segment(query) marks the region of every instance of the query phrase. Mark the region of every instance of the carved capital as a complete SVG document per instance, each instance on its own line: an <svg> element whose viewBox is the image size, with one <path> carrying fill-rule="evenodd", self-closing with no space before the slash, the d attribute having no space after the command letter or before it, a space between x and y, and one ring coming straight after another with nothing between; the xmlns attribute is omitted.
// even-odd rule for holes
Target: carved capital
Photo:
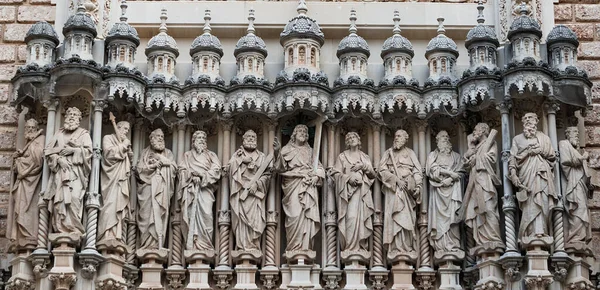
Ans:
<svg viewBox="0 0 600 290"><path fill-rule="evenodd" d="M87 199L86 208L91 209L99 209L100 207L100 194L96 191L92 191L87 193Z"/></svg>
<svg viewBox="0 0 600 290"><path fill-rule="evenodd" d="M218 222L219 226L228 225L230 225L231 221L230 215L230 211L228 210L219 210L218 213Z"/></svg>
<svg viewBox="0 0 600 290"><path fill-rule="evenodd" d="M74 273L54 273L49 275L48 279L54 284L55 288L55 290L70 290L70 289L75 283L77 279L76 274Z"/></svg>
<svg viewBox="0 0 600 290"><path fill-rule="evenodd" d="M508 163L508 162L510 158L510 150L503 150L501 153L501 158L502 162L507 163Z"/></svg>
<svg viewBox="0 0 600 290"><path fill-rule="evenodd" d="M279 123L275 120L271 119L267 119L265 122L268 131L275 131L278 124Z"/></svg>
<svg viewBox="0 0 600 290"><path fill-rule="evenodd" d="M179 270L175 271L169 271L169 269L167 269L167 273L168 287L169 290L180 290L184 288L185 286L186 270L184 269Z"/></svg>
<svg viewBox="0 0 600 290"><path fill-rule="evenodd" d="M96 289L99 290L125 290L127 289L127 285L111 278L110 278L102 280L96 281Z"/></svg>
<svg viewBox="0 0 600 290"><path fill-rule="evenodd" d="M279 278L279 277L278 273L271 273L265 274L261 273L260 278L263 283L263 287L267 290L273 290L277 288L277 282Z"/></svg>
<svg viewBox="0 0 600 290"><path fill-rule="evenodd" d="M42 101L42 105L47 108L48 111L55 111L57 110L59 105L60 105L60 100L57 98L49 98L51 99L44 100Z"/></svg>
<svg viewBox="0 0 600 290"><path fill-rule="evenodd" d="M415 120L415 126L416 126L419 133L427 131L426 130L428 125L428 121L426 120L422 120L418 119L420 120Z"/></svg>
<svg viewBox="0 0 600 290"><path fill-rule="evenodd" d="M84 255L82 252L79 257L79 261L82 266L81 275L86 279L93 279L98 267L103 260L102 256L96 252L96 254L87 255L89 254Z"/></svg>
<svg viewBox="0 0 600 290"><path fill-rule="evenodd" d="M553 100L549 100L545 102L544 103L544 107L546 110L548 114L556 114L560 109L560 105L557 101Z"/></svg>
<svg viewBox="0 0 600 290"><path fill-rule="evenodd" d="M553 278L550 276L546 276L538 275L536 276L526 276L524 279L527 289L545 289L553 282Z"/></svg>
<svg viewBox="0 0 600 290"><path fill-rule="evenodd" d="M178 124L177 125L177 129L180 131L185 131L187 126L185 123L180 123Z"/></svg>
<svg viewBox="0 0 600 290"><path fill-rule="evenodd" d="M382 290L386 289L386 283L388 279L388 273L381 272L381 273L374 274L370 273L369 278L372 283L373 290Z"/></svg>
<svg viewBox="0 0 600 290"><path fill-rule="evenodd" d="M108 102L105 100L93 100L92 103L95 112L103 112L104 109L108 107Z"/></svg>
<svg viewBox="0 0 600 290"><path fill-rule="evenodd" d="M506 210L516 210L517 207L515 197L514 195L507 195L503 196L503 209Z"/></svg>
<svg viewBox="0 0 600 290"><path fill-rule="evenodd" d="M328 226L335 226L337 223L337 215L335 211L327 211L325 214L324 221L325 219L325 225Z"/></svg>
<svg viewBox="0 0 600 290"><path fill-rule="evenodd" d="M341 271L340 273L332 274L323 274L323 279L325 283L323 286L325 290L338 290L340 287L339 283L342 279L341 275Z"/></svg>
<svg viewBox="0 0 600 290"><path fill-rule="evenodd" d="M50 261L50 254L47 252L36 252L39 250L36 250L29 258L33 266L33 272L36 279L39 279L47 277L49 273L49 268L48 270L47 265L49 265Z"/></svg>
<svg viewBox="0 0 600 290"><path fill-rule="evenodd" d="M512 109L512 100L509 98L505 98L504 100L496 104L496 107L498 111L500 111L501 114L509 114L511 109Z"/></svg>
<svg viewBox="0 0 600 290"><path fill-rule="evenodd" d="M230 282L232 279L232 271L230 270L228 271L213 271L213 277L216 282L214 286L221 290L226 290L229 288Z"/></svg>
<svg viewBox="0 0 600 290"><path fill-rule="evenodd" d="M226 131L231 131L234 123L233 120L229 119L221 119L223 120L219 120L219 125L221 129L221 130Z"/></svg>
<svg viewBox="0 0 600 290"><path fill-rule="evenodd" d="M34 290L35 288L35 282L32 280L28 280L16 277L14 279L6 284L5 287L6 290Z"/></svg>
<svg viewBox="0 0 600 290"><path fill-rule="evenodd" d="M101 160L102 158L102 149L98 147L99 148L92 148L92 158L97 160Z"/></svg>
<svg viewBox="0 0 600 290"><path fill-rule="evenodd" d="M519 254L510 256L505 254L500 260L501 265L505 271L505 275L508 281L515 282L520 280L522 276L520 272L520 268L522 264L522 258Z"/></svg>
<svg viewBox="0 0 600 290"><path fill-rule="evenodd" d="M383 224L383 215L381 211L375 211L375 213L373 215L373 225L376 226L382 226Z"/></svg>
<svg viewBox="0 0 600 290"><path fill-rule="evenodd" d="M416 281L417 279L417 286L419 290L425 290L434 289L435 285L436 275L434 271L430 271L432 272L425 272L423 273L417 272Z"/></svg>
<svg viewBox="0 0 600 290"><path fill-rule="evenodd" d="M271 225L273 226L277 225L279 213L276 211L267 211L266 221L267 225Z"/></svg>

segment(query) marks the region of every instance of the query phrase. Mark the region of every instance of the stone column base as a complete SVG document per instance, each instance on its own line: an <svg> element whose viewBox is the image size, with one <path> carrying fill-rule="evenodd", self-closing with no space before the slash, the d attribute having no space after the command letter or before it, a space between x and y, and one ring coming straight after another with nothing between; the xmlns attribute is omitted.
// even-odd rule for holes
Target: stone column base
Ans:
<svg viewBox="0 0 600 290"><path fill-rule="evenodd" d="M440 285L439 290L461 290L463 289L460 283L460 277L461 267L453 264L452 262L446 262L445 265L441 265L438 270L440 278Z"/></svg>
<svg viewBox="0 0 600 290"><path fill-rule="evenodd" d="M127 284L123 276L123 267L125 262L122 256L103 251L102 255L105 259L103 263L100 264L98 274L96 281L96 288L104 290L123 290L127 288Z"/></svg>
<svg viewBox="0 0 600 290"><path fill-rule="evenodd" d="M527 289L532 290L544 290L554 281L553 277L548 268L548 261L549 255L548 251L542 249L543 246L547 246L549 245L548 241L534 241L530 245L526 253L528 264L528 271L524 278ZM545 242L545 244L541 243Z"/></svg>
<svg viewBox="0 0 600 290"><path fill-rule="evenodd" d="M346 277L346 282L344 290L352 290L356 289L361 290L366 290L367 288L365 281L365 276L367 268L358 261L353 261L345 266L344 270Z"/></svg>
<svg viewBox="0 0 600 290"><path fill-rule="evenodd" d="M405 261L399 261L393 265L391 270L392 274L392 280L393 284L391 288L393 290L411 290L415 289L413 282L412 277L414 270L413 266L409 264Z"/></svg>
<svg viewBox="0 0 600 290"><path fill-rule="evenodd" d="M52 253L54 257L54 264L49 273L49 279L54 285L56 290L69 290L75 283L77 279L74 267L74 256L76 251L75 248L79 243L81 239L81 235L78 233L58 233L54 234L49 234L49 238L54 246Z"/></svg>
<svg viewBox="0 0 600 290"><path fill-rule="evenodd" d="M568 289L593 289L595 288L589 277L590 271L590 266L583 258L579 257L572 257L573 261L569 270L566 280L566 285Z"/></svg>
<svg viewBox="0 0 600 290"><path fill-rule="evenodd" d="M6 285L5 284L6 289L35 289L35 278L33 272L33 268L31 264L28 259L29 253L21 253L11 260L12 271L12 275L9 279Z"/></svg>
<svg viewBox="0 0 600 290"><path fill-rule="evenodd" d="M257 290L259 289L256 283L255 278L257 270L258 270L257 266L251 263L250 260L245 259L238 263L235 268L235 272L237 277L237 281L233 288L233 289L238 290Z"/></svg>
<svg viewBox="0 0 600 290"><path fill-rule="evenodd" d="M498 290L503 289L506 283L504 281L504 271L501 264L498 263L498 256L494 257L489 257L485 258L476 265L479 270L479 279L476 284L474 288L476 290Z"/></svg>

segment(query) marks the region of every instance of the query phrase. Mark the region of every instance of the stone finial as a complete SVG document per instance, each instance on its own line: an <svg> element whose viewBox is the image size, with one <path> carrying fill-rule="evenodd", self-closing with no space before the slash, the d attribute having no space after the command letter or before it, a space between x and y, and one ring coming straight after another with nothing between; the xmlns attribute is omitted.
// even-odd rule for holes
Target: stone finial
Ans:
<svg viewBox="0 0 600 290"><path fill-rule="evenodd" d="M446 30L445 29L443 23L445 19L441 17L439 18L437 18L438 24L438 29L437 31L438 35L445 35Z"/></svg>
<svg viewBox="0 0 600 290"><path fill-rule="evenodd" d="M126 2L126 0L122 0L120 5L121 11L120 21L123 22L127 22L127 18L128 19L126 15L126 11L128 6Z"/></svg>
<svg viewBox="0 0 600 290"><path fill-rule="evenodd" d="M255 34L254 22L255 18L254 14L255 10L252 8L250 8L249 11L248 22L248 26L247 33L250 34Z"/></svg>
<svg viewBox="0 0 600 290"><path fill-rule="evenodd" d="M303 15L307 14L308 10L308 8L306 4L305 0L300 0L299 3L299 5L297 7L297 11L299 15Z"/></svg>
<svg viewBox="0 0 600 290"><path fill-rule="evenodd" d="M161 24L158 31L166 33L167 31L167 26L166 22L168 18L167 16L167 12L166 8L162 8L161 10L161 14L160 18L161 20Z"/></svg>
<svg viewBox="0 0 600 290"><path fill-rule="evenodd" d="M351 23L350 26L349 30L350 34L356 34L357 32L356 22L357 18L356 15L356 11L353 7L351 10L350 17L349 19Z"/></svg>
<svg viewBox="0 0 600 290"><path fill-rule="evenodd" d="M399 11L397 10L395 10L393 19L394 23L393 34L396 35L400 35L401 31L400 27L400 23L401 17L400 19Z"/></svg>
<svg viewBox="0 0 600 290"><path fill-rule="evenodd" d="M203 31L204 31L204 34L211 34L212 28L211 30L210 23L211 17L211 13L210 9L206 9L205 12L204 20L205 20Z"/></svg>
<svg viewBox="0 0 600 290"><path fill-rule="evenodd" d="M477 22L481 24L483 24L485 22L485 18L483 12L484 8L483 1L481 0L478 1L478 5L477 7L478 11Z"/></svg>
<svg viewBox="0 0 600 290"><path fill-rule="evenodd" d="M529 12L529 10L526 3L523 0L520 5L520 14L523 16L527 16Z"/></svg>

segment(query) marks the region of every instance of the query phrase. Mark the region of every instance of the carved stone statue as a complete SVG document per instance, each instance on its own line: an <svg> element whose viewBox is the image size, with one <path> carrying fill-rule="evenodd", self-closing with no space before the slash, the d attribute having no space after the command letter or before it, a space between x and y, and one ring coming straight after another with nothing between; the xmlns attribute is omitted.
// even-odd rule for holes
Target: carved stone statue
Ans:
<svg viewBox="0 0 600 290"><path fill-rule="evenodd" d="M84 207L83 198L88 186L89 175L91 170L92 148L92 141L88 131L79 127L82 116L81 111L74 106L66 110L64 125L53 137L46 147L45 152L49 168L51 172L47 189L47 195L51 202L49 206L51 211L53 231L59 233L77 233L82 234L86 231L81 221Z"/></svg>
<svg viewBox="0 0 600 290"><path fill-rule="evenodd" d="M521 118L524 128L522 133L513 138L509 165L510 179L517 189L516 196L520 204L522 213L519 231L519 238L528 237L548 237L550 232L550 210L554 206L557 196L554 180L553 166L556 159L555 151L548 136L537 130L538 119L536 113L527 113Z"/></svg>
<svg viewBox="0 0 600 290"><path fill-rule="evenodd" d="M581 153L579 146L579 132L577 127L568 127L565 132L567 140L563 140L559 142L560 158L561 169L563 174L563 189L565 213L567 222L565 239L567 246L577 244L584 245L590 242L592 236L590 222L590 213L587 202L587 198L591 198L590 183L590 177L587 162L589 156L587 152Z"/></svg>
<svg viewBox="0 0 600 290"><path fill-rule="evenodd" d="M421 202L422 174L422 168L414 151L405 146L409 136L407 132L403 130L397 130L395 135L393 146L384 153L378 167L378 171L382 184L382 191L385 197L383 243L388 246L388 255L392 260L396 259L400 255L407 256L412 260L416 259L417 253L416 212L416 205Z"/></svg>
<svg viewBox="0 0 600 290"><path fill-rule="evenodd" d="M221 164L216 154L207 149L207 134L203 131L196 131L192 137L192 145L193 149L184 153L184 156L179 165L179 173L178 196L180 199L183 222L183 230L185 242L185 248L188 250L214 250L213 237L214 230L213 205L215 201L214 193L217 188L217 184L221 176Z"/></svg>
<svg viewBox="0 0 600 290"><path fill-rule="evenodd" d="M247 130L243 136L243 144L233 155L230 160L228 165L231 185L230 188L230 207L232 215L232 227L235 238L235 249L242 251L260 251L261 237L266 227L265 206L265 200L268 192L271 173L270 164L272 160L272 156L268 158L261 152L257 148L257 134L252 130Z"/></svg>
<svg viewBox="0 0 600 290"><path fill-rule="evenodd" d="M156 129L150 135L150 145L142 151L136 169L138 186L137 201L137 219L139 248L144 250L149 249L153 250L162 248L164 244L166 234L170 200L174 192L174 184L177 167L171 150L165 148L164 134L161 129Z"/></svg>
<svg viewBox="0 0 600 290"><path fill-rule="evenodd" d="M38 202L40 187L40 179L43 165L45 137L38 128L38 122L34 119L28 119L25 124L25 130L24 132L26 143L24 147L14 153L13 167L16 174L11 192L11 202L7 220L8 221L7 236L9 240L18 242L18 245L22 246L26 244L36 244L38 227Z"/></svg>
<svg viewBox="0 0 600 290"><path fill-rule="evenodd" d="M466 169L470 170L469 179L464 197L464 207L465 223L472 231L473 237L476 245L484 250L492 250L503 247L500 230L498 207L497 208L498 201L496 187L502 183L496 172L496 164L498 155L495 137L497 131L493 130L490 132L489 124L483 123L478 123L475 127L473 132L467 136L468 148L463 160Z"/></svg>
<svg viewBox="0 0 600 290"><path fill-rule="evenodd" d="M369 239L373 233L372 216L374 212L374 207L371 186L373 183L376 175L370 160L369 156L362 152L360 149L361 142L360 137L356 132L350 132L346 134L345 141L347 149L339 155L334 166L330 171L335 183L335 196L337 197L338 213L338 227L340 235L340 245L342 251L369 251Z"/></svg>
<svg viewBox="0 0 600 290"><path fill-rule="evenodd" d="M282 177L283 198L282 203L285 214L285 223L287 243L286 251L312 250L313 239L319 230L320 226L318 187L322 185L325 174L322 164L313 161L313 150L308 143L308 127L304 125L297 125L294 129L290 141L282 149L277 139L274 143L274 168Z"/></svg>
<svg viewBox="0 0 600 290"><path fill-rule="evenodd" d="M133 155L130 141L127 137L130 129L130 124L124 120L116 124L116 133L104 136L102 142L103 156L101 170L101 190L103 199L103 203L100 213L100 218L98 222L98 236L100 241L116 240L120 242L125 242L126 233L123 232L124 219L129 217L130 211L130 176L131 162Z"/></svg>
<svg viewBox="0 0 600 290"><path fill-rule="evenodd" d="M463 165L460 154L452 150L452 146L449 135L446 131L441 131L436 135L437 149L429 154L426 166L426 173L429 178L430 190L428 228L430 242L436 252L455 252L460 250L460 230L458 214L462 203L462 173Z"/></svg>

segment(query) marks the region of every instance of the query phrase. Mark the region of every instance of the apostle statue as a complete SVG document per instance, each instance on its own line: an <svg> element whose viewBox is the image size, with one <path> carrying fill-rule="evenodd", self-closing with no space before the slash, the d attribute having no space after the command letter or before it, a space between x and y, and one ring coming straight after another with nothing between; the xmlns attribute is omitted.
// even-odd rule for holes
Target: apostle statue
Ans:
<svg viewBox="0 0 600 290"><path fill-rule="evenodd" d="M304 125L297 125L294 129L288 144L282 148L276 139L274 143L274 168L282 177L283 198L282 203L285 214L285 223L287 243L286 251L303 251L312 250L314 237L319 230L320 226L318 187L322 185L326 173L318 160L313 160L313 150L308 143L308 127Z"/></svg>
<svg viewBox="0 0 600 290"><path fill-rule="evenodd" d="M475 127L473 132L467 136L467 145L468 149L463 158L466 170L470 170L469 179L464 197L464 209L465 223L472 231L475 244L483 250L488 251L493 251L497 249L503 249L504 245L501 238L500 229L496 186L500 185L501 181L496 172L496 164L498 155L497 146L495 139L497 132L496 130L490 130L489 125L485 123L478 123Z"/></svg>
<svg viewBox="0 0 600 290"><path fill-rule="evenodd" d="M43 166L44 150L44 144L45 138L42 134L42 130L38 128L38 122L34 119L30 119L25 122L24 135L26 142L25 146L21 149L16 151L13 156L13 167L16 178L14 178L11 190L11 197L9 206L7 236L9 240L17 242L21 246L28 244L36 245L38 226L38 201L40 189L40 179Z"/></svg>
<svg viewBox="0 0 600 290"><path fill-rule="evenodd" d="M98 236L101 241L115 240L124 243L126 235L123 230L124 219L129 218L130 208L130 172L133 153L131 147L131 143L127 136L130 130L130 124L126 121L121 121L116 124L115 129L115 133L103 137L102 142L103 156L101 170L101 190L103 203L100 213L100 217L98 221Z"/></svg>
<svg viewBox="0 0 600 290"><path fill-rule="evenodd" d="M183 158L180 162L179 167L179 181L177 189L180 200L183 222L183 230L186 250L205 250L214 251L213 238L214 229L213 214L213 205L215 201L214 193L217 188L217 184L221 176L221 164L217 156L214 152L207 150L207 134L203 131L195 131L192 137L192 150L185 152Z"/></svg>
<svg viewBox="0 0 600 290"><path fill-rule="evenodd" d="M269 186L271 171L270 165L272 160L272 156L268 157L257 149L257 134L252 130L247 130L243 136L243 144L233 155L230 160L228 165L230 177L230 207L232 215L232 227L235 238L235 249L241 251L256 251L260 252L261 237L266 227L265 206L265 201Z"/></svg>
<svg viewBox="0 0 600 290"><path fill-rule="evenodd" d="M345 141L347 149L339 155L334 166L331 170L331 174L335 183L335 195L337 199L338 213L338 227L340 235L340 245L342 251L369 251L369 239L373 233L372 216L374 212L374 207L371 189L373 183L376 175L370 160L369 156L362 152L360 148L361 144L360 136L355 132L350 132L346 134Z"/></svg>
<svg viewBox="0 0 600 290"><path fill-rule="evenodd" d="M88 131L79 127L82 119L82 113L77 107L71 107L66 110L64 125L53 137L44 150L50 172L49 181L46 194L50 200L50 206L53 231L59 233L74 233L83 234L85 229L82 223L83 208L83 199L88 186L89 175L91 170L92 152L92 141Z"/></svg>
<svg viewBox="0 0 600 290"><path fill-rule="evenodd" d="M590 177L587 162L589 156L587 152L581 153L579 146L579 132L577 127L568 127L565 131L567 140L563 140L559 142L560 158L561 169L563 174L562 179L565 213L567 222L565 235L567 247L570 245L581 244L585 245L591 241L590 213L587 202L587 198L591 198L590 181Z"/></svg>
<svg viewBox="0 0 600 290"><path fill-rule="evenodd" d="M449 252L456 252L460 250L460 230L458 213L461 207L462 201L462 176L463 165L460 154L453 151L449 136L447 132L442 130L436 135L437 149L431 152L428 157L426 167L426 173L429 178L430 190L428 228L430 242L436 253Z"/></svg>
<svg viewBox="0 0 600 290"><path fill-rule="evenodd" d="M509 165L510 179L517 189L516 196L519 202L522 213L519 231L519 238L528 237L540 238L549 236L550 230L549 224L550 212L557 199L557 195L554 180L553 166L556 159L555 151L548 136L537 130L538 118L535 113L527 113L522 117L523 133L513 138Z"/></svg>
<svg viewBox="0 0 600 290"><path fill-rule="evenodd" d="M392 260L396 259L400 255L407 256L412 260L416 259L417 253L416 210L416 204L421 203L422 173L422 168L414 151L406 147L409 136L407 132L403 130L397 130L394 137L393 146L384 153L378 167L378 172L382 185L382 191L385 197L383 240L384 244L388 246L388 255Z"/></svg>
<svg viewBox="0 0 600 290"><path fill-rule="evenodd" d="M175 182L175 177L177 168L173 153L165 147L164 133L161 129L157 129L150 133L150 145L142 151L138 162L136 171L137 175L138 190L137 199L137 218L139 249L148 250L155 250L163 247L168 226L167 224L169 212L170 200L174 192Z"/></svg>

